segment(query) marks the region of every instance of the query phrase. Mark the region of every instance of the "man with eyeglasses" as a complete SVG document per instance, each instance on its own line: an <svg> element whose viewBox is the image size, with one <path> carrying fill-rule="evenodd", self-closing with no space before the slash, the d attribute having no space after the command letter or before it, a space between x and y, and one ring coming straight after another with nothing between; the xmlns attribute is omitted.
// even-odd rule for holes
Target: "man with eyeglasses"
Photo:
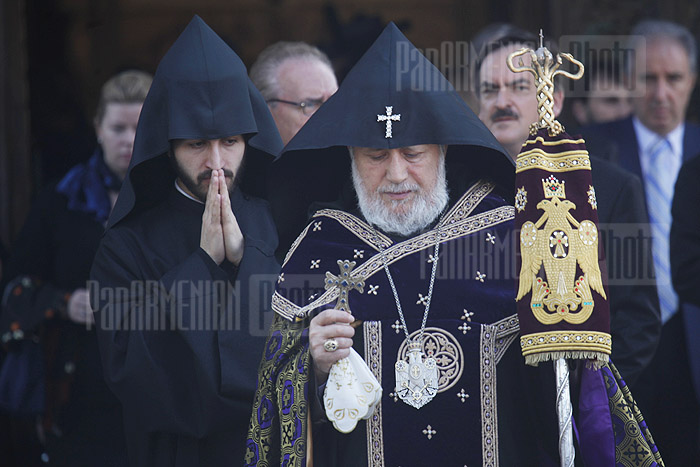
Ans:
<svg viewBox="0 0 700 467"><path fill-rule="evenodd" d="M312 115L338 88L337 82L329 58L317 48L303 42L288 42L282 41L274 44L263 50L250 70L250 77L266 101L276 124L283 142L286 145Z"/></svg>

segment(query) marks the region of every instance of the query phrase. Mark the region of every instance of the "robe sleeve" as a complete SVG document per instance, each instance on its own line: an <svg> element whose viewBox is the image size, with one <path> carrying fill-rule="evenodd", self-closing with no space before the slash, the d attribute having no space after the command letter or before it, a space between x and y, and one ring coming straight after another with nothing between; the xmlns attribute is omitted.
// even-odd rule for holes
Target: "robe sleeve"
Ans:
<svg viewBox="0 0 700 467"><path fill-rule="evenodd" d="M308 347L308 319L291 321L276 315L269 334L258 372L258 387L255 395L249 428L245 466L273 465L306 466L309 403L316 388L310 375L311 371L310 353Z"/></svg>
<svg viewBox="0 0 700 467"><path fill-rule="evenodd" d="M252 347L247 329L236 327L235 318L239 312L227 279L226 273L214 263L204 251L198 248L160 277L149 277L153 261L140 249L138 239L129 232L114 228L106 233L93 265L90 295L96 318L101 355L107 384L121 401L132 420L136 417L141 429L151 432L163 432L202 438L212 433L231 429L232 415L248 414L255 380L255 362L260 349ZM234 322L220 330L206 319L223 319L230 316Z"/></svg>

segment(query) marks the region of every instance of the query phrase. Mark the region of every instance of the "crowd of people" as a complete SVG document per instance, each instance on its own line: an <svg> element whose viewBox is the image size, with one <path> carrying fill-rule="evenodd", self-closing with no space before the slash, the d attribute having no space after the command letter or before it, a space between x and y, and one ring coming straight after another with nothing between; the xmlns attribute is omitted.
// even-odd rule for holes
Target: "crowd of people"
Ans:
<svg viewBox="0 0 700 467"><path fill-rule="evenodd" d="M524 48L539 49L541 38L513 25L499 24L480 31L471 72L474 109L470 108L440 72L390 23L338 86L331 60L319 49L303 42L278 42L265 49L248 71L234 51L200 18L195 16L161 60L154 75L134 70L121 72L104 83L93 123L98 144L92 157L40 192L21 232L0 259L0 345L0 455L4 465L133 466L307 465L330 466L399 465L558 465L561 454L553 365L527 366L521 352L516 304L516 252L507 245L522 238L516 227L515 165L524 145L535 144L531 125L541 120L536 76L509 68L508 57ZM700 350L695 330L700 328L700 213L694 204L700 201L700 127L685 120L697 73L697 42L687 29L669 21L640 22L630 34L628 61L587 63L589 87L569 99L557 79L550 104L557 118L569 103L577 127L566 144L585 144L590 154L590 204L597 213L612 348L610 368L570 362L575 454L581 465L698 465L700 461ZM418 87L409 69L437 78ZM628 414L614 411L624 393Z"/></svg>

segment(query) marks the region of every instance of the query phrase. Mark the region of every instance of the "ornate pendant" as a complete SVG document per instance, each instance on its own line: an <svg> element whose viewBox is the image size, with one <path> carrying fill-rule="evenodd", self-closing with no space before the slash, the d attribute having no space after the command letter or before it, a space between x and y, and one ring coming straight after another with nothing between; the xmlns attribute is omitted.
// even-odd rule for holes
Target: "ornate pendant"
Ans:
<svg viewBox="0 0 700 467"><path fill-rule="evenodd" d="M431 401L438 391L438 371L436 359L424 356L421 343L415 342L411 342L408 346L408 362L400 359L396 361L395 368L396 383L395 392L399 398L407 404L419 409L426 404Z"/></svg>

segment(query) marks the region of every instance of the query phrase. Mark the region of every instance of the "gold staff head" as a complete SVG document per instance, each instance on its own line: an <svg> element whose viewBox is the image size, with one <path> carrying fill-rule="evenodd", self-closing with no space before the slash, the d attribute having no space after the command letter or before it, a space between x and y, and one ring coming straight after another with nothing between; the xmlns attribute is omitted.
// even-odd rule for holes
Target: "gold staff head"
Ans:
<svg viewBox="0 0 700 467"><path fill-rule="evenodd" d="M543 37L542 30L540 30L540 47L535 51L529 48L523 48L512 53L507 58L507 65L512 72L529 72L533 74L537 85L538 121L533 123L530 127L530 134L534 136L539 129L547 128L550 136L556 136L564 131L563 125L556 120L553 108L554 79L558 74L574 80L580 79L584 72L584 65L568 53L558 53L555 58L550 51L543 44ZM558 68L563 64L563 58L577 66L578 70L575 74ZM523 55L530 55L530 66L524 66ZM514 65L514 59L518 58L518 66Z"/></svg>

